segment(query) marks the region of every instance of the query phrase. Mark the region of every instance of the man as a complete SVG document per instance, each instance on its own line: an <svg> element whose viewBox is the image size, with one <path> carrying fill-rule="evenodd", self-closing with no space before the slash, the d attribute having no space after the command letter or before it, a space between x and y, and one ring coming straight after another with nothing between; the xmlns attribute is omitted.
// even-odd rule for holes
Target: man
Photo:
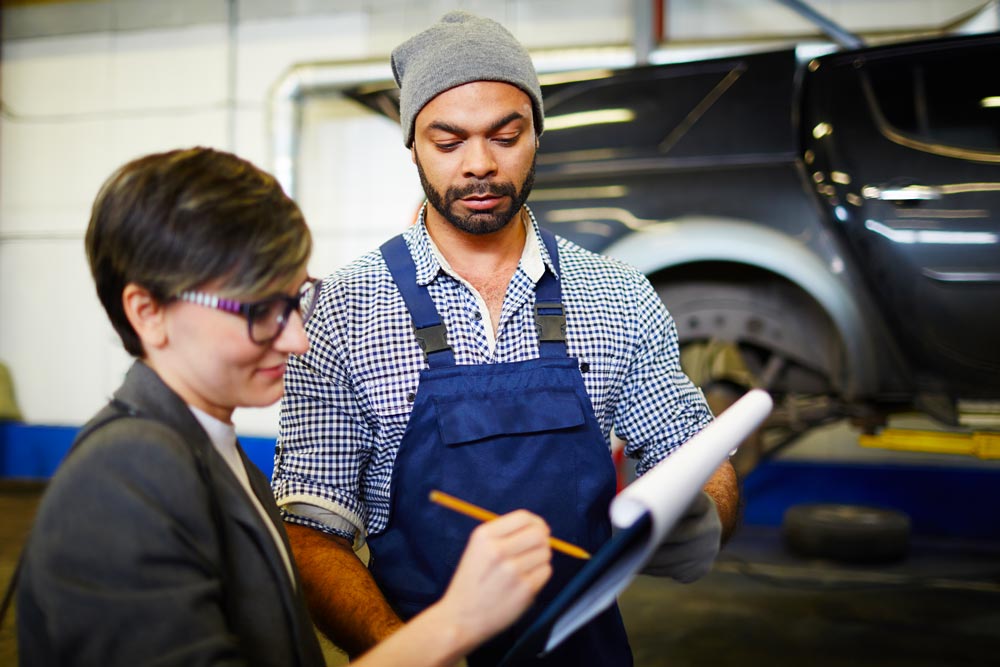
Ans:
<svg viewBox="0 0 1000 667"><path fill-rule="evenodd" d="M648 281L639 272L541 232L525 203L532 186L535 156L544 121L538 79L526 50L498 23L456 11L393 50L392 66L399 87L402 130L428 199L416 226L331 276L310 326L311 351L289 363L274 481L313 616L332 640L353 655L382 638L440 595L472 523L428 503L428 491L437 488L499 513L522 506L544 517L557 537L595 551L611 535L607 508L616 488L608 441L613 427L642 474L712 419L703 397L680 370L676 329ZM722 530L735 522L736 477L726 463L653 560L653 572L689 582L708 571L719 548ZM612 607L538 664L630 666L631 656L617 608ZM549 601L583 564L561 554L553 559L554 576L538 599ZM470 665L496 664L530 618L470 657ZM352 552L366 537L372 556L370 572Z"/></svg>

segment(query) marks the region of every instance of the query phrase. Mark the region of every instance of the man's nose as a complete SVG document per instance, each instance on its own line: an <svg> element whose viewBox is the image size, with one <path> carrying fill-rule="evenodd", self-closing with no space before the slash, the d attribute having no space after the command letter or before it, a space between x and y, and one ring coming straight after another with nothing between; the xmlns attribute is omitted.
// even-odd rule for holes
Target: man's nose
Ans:
<svg viewBox="0 0 1000 667"><path fill-rule="evenodd" d="M465 177L486 178L495 174L497 169L497 163L488 140L475 138L467 141L463 169Z"/></svg>

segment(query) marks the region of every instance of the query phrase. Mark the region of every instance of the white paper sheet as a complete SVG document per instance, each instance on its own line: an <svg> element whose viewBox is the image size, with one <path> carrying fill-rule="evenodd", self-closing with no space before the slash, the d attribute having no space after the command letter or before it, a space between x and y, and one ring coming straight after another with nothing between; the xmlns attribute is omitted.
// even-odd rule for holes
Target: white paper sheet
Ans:
<svg viewBox="0 0 1000 667"><path fill-rule="evenodd" d="M608 569L555 623L546 644L545 651L553 649L575 630L608 607L641 569L714 472L763 421L771 411L773 403L767 391L756 389L747 393L689 441L621 492L612 502L609 510L613 525L620 529L629 527L644 514L648 513L653 521L647 540L623 554Z"/></svg>

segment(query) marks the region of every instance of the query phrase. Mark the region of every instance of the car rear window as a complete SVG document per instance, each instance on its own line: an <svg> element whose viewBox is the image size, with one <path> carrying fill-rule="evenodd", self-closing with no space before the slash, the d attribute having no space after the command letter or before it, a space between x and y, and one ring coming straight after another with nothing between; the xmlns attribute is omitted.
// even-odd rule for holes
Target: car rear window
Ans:
<svg viewBox="0 0 1000 667"><path fill-rule="evenodd" d="M929 53L920 53L901 61L872 61L864 68L869 90L884 120L898 131L921 141L980 151L1000 152L1000 80L991 64L997 62L995 49L988 53L972 51Z"/></svg>

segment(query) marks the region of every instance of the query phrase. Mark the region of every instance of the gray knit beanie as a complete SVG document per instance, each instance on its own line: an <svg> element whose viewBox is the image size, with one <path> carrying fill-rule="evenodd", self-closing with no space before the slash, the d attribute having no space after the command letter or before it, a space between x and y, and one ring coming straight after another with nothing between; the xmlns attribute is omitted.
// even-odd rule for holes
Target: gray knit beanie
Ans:
<svg viewBox="0 0 1000 667"><path fill-rule="evenodd" d="M396 47L390 56L394 77L400 88L400 116L405 146L412 146L415 117L426 104L440 93L460 85L476 81L498 81L515 85L525 92L532 101L536 134L541 135L543 127L543 111L541 90L537 75L527 50L500 23L462 11L452 11L443 16L439 22Z"/></svg>

